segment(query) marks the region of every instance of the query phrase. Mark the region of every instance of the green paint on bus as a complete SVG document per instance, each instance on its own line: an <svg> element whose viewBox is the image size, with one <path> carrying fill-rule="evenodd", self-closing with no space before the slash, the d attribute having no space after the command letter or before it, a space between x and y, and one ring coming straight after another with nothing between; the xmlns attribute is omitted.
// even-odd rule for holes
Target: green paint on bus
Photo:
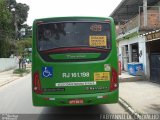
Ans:
<svg viewBox="0 0 160 120"><path fill-rule="evenodd" d="M34 106L75 106L103 104L116 103L118 102L118 72L117 74L118 67L117 50L116 46L115 31L115 27L113 19L109 17L108 18L94 17L58 17L56 18L50 18L36 19L33 24L33 30L32 63L32 97Z"/></svg>

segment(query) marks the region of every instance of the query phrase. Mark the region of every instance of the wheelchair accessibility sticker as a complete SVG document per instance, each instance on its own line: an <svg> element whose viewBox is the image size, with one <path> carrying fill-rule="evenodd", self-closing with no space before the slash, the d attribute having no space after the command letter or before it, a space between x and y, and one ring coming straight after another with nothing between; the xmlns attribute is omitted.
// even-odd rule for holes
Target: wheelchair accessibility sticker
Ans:
<svg viewBox="0 0 160 120"><path fill-rule="evenodd" d="M45 78L52 78L53 76L53 68L51 67L42 67L42 77Z"/></svg>

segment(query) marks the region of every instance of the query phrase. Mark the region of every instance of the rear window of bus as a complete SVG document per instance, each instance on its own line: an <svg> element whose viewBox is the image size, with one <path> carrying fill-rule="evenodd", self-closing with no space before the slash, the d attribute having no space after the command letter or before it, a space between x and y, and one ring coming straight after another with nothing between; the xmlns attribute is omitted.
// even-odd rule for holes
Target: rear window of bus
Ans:
<svg viewBox="0 0 160 120"><path fill-rule="evenodd" d="M47 23L39 24L37 27L37 37L38 49L39 51L43 51L57 48L61 48L80 47L95 47L101 49L110 49L111 47L111 34L110 25L109 23L91 22L59 22L57 23Z"/></svg>

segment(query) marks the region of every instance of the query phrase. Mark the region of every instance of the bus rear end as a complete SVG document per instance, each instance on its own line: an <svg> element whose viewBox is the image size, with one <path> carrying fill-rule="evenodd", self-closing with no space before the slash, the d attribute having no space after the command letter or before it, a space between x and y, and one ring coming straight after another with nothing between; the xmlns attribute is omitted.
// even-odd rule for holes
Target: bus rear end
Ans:
<svg viewBox="0 0 160 120"><path fill-rule="evenodd" d="M110 18L74 17L68 17L66 18L52 18L35 20L33 26L33 34L32 73L32 90L33 106L63 106L86 105L102 104L113 103L118 103L118 78L117 71L118 67L115 37L115 33L113 20Z"/></svg>

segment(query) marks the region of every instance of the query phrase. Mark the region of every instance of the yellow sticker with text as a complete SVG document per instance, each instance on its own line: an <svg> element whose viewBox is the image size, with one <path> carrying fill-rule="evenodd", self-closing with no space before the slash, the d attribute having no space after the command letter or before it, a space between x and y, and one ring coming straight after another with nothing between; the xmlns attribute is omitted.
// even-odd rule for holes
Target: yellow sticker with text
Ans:
<svg viewBox="0 0 160 120"><path fill-rule="evenodd" d="M89 36L89 45L93 47L99 47L97 46L102 47L103 47L107 45L107 36Z"/></svg>
<svg viewBox="0 0 160 120"><path fill-rule="evenodd" d="M110 72L95 72L94 75L94 81L105 81L110 80Z"/></svg>

